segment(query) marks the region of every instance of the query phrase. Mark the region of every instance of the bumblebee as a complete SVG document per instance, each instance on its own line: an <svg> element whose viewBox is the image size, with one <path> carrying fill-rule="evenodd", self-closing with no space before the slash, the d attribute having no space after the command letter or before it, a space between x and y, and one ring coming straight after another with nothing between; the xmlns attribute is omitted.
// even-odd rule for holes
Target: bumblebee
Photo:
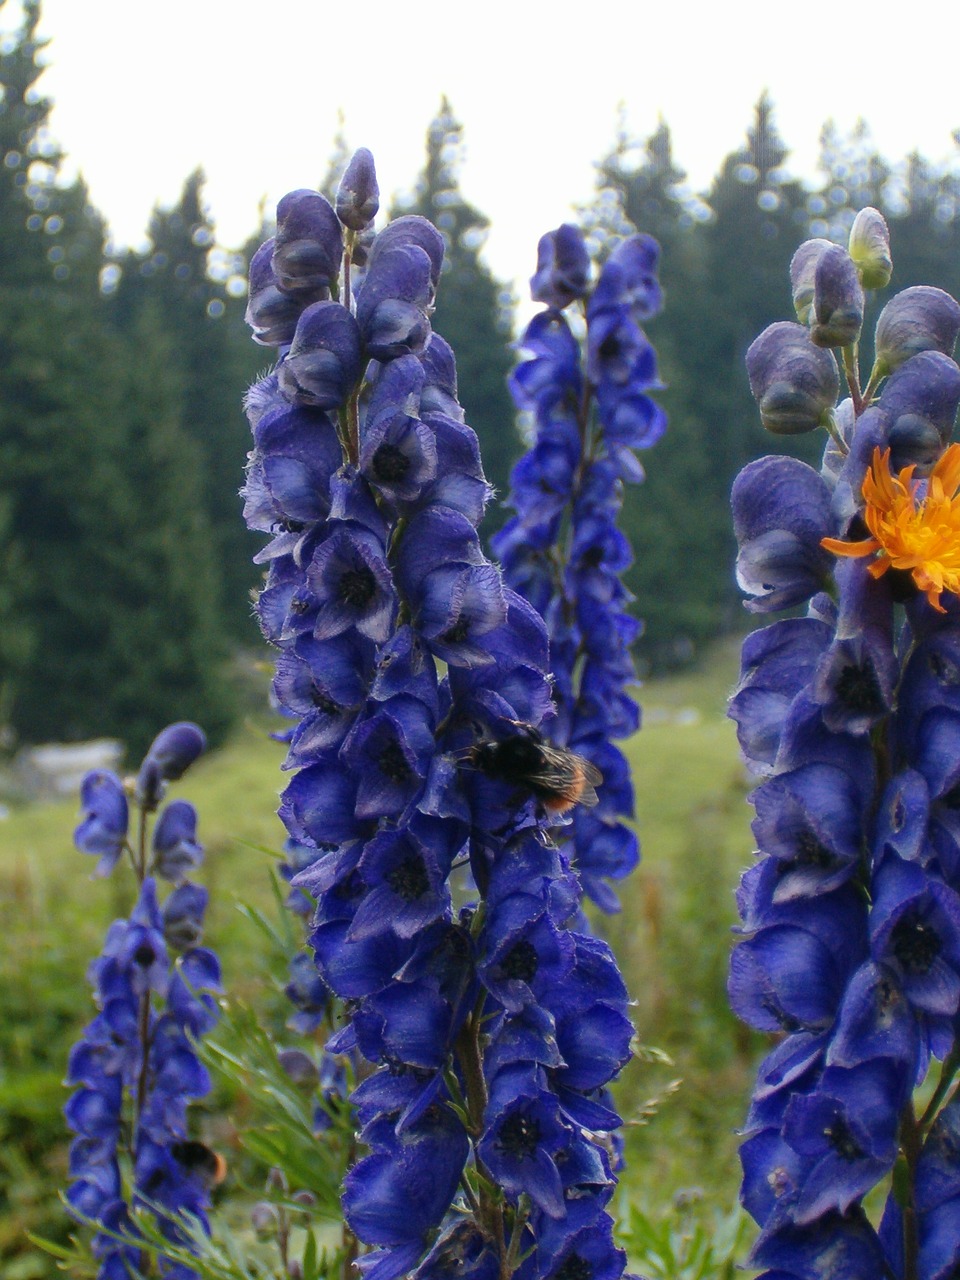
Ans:
<svg viewBox="0 0 960 1280"><path fill-rule="evenodd" d="M185 1171L198 1179L208 1191L221 1184L226 1177L227 1165L223 1156L201 1142L194 1140L183 1140L172 1143L169 1149L172 1156Z"/></svg>
<svg viewBox="0 0 960 1280"><path fill-rule="evenodd" d="M481 740L470 749L469 760L478 769L492 779L515 784L533 793L549 813L563 814L578 803L588 807L597 804L596 787L602 783L602 774L591 762L579 755L549 743L534 725L513 721L515 731L501 740Z"/></svg>

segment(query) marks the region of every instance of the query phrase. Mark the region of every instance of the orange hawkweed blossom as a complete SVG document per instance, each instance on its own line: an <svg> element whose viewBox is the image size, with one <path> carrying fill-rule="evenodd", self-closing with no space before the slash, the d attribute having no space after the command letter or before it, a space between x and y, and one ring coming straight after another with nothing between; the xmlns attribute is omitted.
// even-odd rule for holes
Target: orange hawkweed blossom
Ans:
<svg viewBox="0 0 960 1280"><path fill-rule="evenodd" d="M914 465L907 466L895 477L889 467L890 450L874 449L872 464L861 486L866 505L863 517L872 537L857 542L824 537L820 545L839 556L860 557L877 553L868 570L877 579L892 568L910 571L916 585L936 610L945 612L939 600L942 592L960 593L960 443L947 447L930 474L924 492L920 481L913 481Z"/></svg>

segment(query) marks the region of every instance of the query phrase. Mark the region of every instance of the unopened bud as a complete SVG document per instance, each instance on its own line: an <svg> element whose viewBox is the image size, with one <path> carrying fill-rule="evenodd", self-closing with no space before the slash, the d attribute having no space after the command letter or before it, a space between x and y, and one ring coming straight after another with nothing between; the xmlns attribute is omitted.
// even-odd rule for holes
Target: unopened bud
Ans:
<svg viewBox="0 0 960 1280"><path fill-rule="evenodd" d="M851 228L848 243L849 254L859 270L861 282L864 289L874 290L883 288L890 282L892 271L889 229L881 213L872 207L866 207L858 213Z"/></svg>
<svg viewBox="0 0 960 1280"><path fill-rule="evenodd" d="M344 173L336 193L336 212L342 224L355 231L361 231L372 222L379 208L379 191L373 157L369 149L361 148L355 152Z"/></svg>
<svg viewBox="0 0 960 1280"><path fill-rule="evenodd" d="M573 224L563 224L556 230L543 235L538 244L537 270L530 282L532 298L560 310L573 301L584 296L587 290L589 275L589 257L582 233Z"/></svg>
<svg viewBox="0 0 960 1280"><path fill-rule="evenodd" d="M277 208L277 227L272 258L272 266L280 288L285 291L328 289L339 274L342 251L342 235L341 224L328 200L319 192L303 189L291 192L282 198Z"/></svg>
<svg viewBox="0 0 960 1280"><path fill-rule="evenodd" d="M811 325L811 338L816 346L824 348L847 347L858 340L863 321L864 295L856 266L848 253L839 246L831 244L819 257L815 268L813 321Z"/></svg>
<svg viewBox="0 0 960 1280"><path fill-rule="evenodd" d="M319 1082L320 1076L316 1065L311 1057L300 1049L283 1049L278 1052L278 1062L289 1078L297 1085L310 1086L316 1086Z"/></svg>
<svg viewBox="0 0 960 1280"><path fill-rule="evenodd" d="M250 1212L250 1220L254 1230L259 1237L268 1237L276 1231L279 1223L278 1213L274 1205L265 1201L260 1201L254 1204Z"/></svg>
<svg viewBox="0 0 960 1280"><path fill-rule="evenodd" d="M892 372L910 358L924 351L937 351L951 358L960 332L960 304L945 291L931 286L917 286L902 290L886 304L877 322L875 344L877 372L884 375Z"/></svg>
<svg viewBox="0 0 960 1280"><path fill-rule="evenodd" d="M813 344L806 327L790 322L778 322L765 329L748 349L746 363L751 390L758 404L764 427L775 434L798 434L820 427L826 413L835 403L839 390L839 377L833 356Z"/></svg>
<svg viewBox="0 0 960 1280"><path fill-rule="evenodd" d="M817 264L823 252L831 247L831 242L820 237L804 241L795 252L790 264L790 274L793 302L798 321L806 326L810 321L814 302L815 276Z"/></svg>

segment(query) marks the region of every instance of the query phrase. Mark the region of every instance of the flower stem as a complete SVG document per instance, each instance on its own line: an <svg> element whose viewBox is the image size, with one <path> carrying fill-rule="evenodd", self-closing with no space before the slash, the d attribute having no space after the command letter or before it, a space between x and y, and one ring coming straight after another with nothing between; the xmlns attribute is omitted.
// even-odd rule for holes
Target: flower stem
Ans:
<svg viewBox="0 0 960 1280"><path fill-rule="evenodd" d="M921 1149L921 1132L915 1116L912 1102L908 1102L901 1116L900 1141L906 1165L907 1175L903 1201L901 1208L903 1219L904 1261L904 1280L918 1280L918 1254L919 1248L918 1227L914 1193L916 1169Z"/></svg>

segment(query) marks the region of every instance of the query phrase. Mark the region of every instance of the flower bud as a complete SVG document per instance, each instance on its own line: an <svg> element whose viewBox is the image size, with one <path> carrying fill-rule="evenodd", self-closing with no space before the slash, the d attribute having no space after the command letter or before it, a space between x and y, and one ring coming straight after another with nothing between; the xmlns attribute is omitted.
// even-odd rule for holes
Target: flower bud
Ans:
<svg viewBox="0 0 960 1280"><path fill-rule="evenodd" d="M621 241L616 245L603 267L598 283L590 302L590 311L602 306L627 305L634 323L639 324L653 317L662 307L662 291L657 277L660 249L659 244L651 236L637 234Z"/></svg>
<svg viewBox="0 0 960 1280"><path fill-rule="evenodd" d="M296 1049L283 1049L278 1052L278 1063L294 1084L314 1088L319 1082L319 1072L312 1058L302 1050Z"/></svg>
<svg viewBox="0 0 960 1280"><path fill-rule="evenodd" d="M398 243L384 251L375 246L365 280L357 298L357 319L367 352L374 359L385 361L421 351L430 337L431 329L428 315L433 303L435 287L432 281L433 265L428 253L416 243Z"/></svg>
<svg viewBox="0 0 960 1280"><path fill-rule="evenodd" d="M153 855L153 868L156 874L167 880L178 883L202 863L204 847L196 840L197 815L193 805L183 800L175 800L164 808L154 830L152 843Z"/></svg>
<svg viewBox="0 0 960 1280"><path fill-rule="evenodd" d="M924 450L923 440L934 430L939 436L940 448L933 447L937 455L952 435L960 397L960 369L952 359L938 351L923 351L900 365L887 382L877 403L890 422L889 445L897 456L897 470L912 462L922 466L924 453L917 457L906 451L908 441L913 440ZM925 433L921 424L928 429Z"/></svg>
<svg viewBox="0 0 960 1280"><path fill-rule="evenodd" d="M807 330L802 325L789 322L778 322L765 329L747 350L746 363L751 390L759 406L763 427L775 434L797 434L812 430L821 425L825 412L835 404L839 389L839 379L833 356L814 345Z"/></svg>
<svg viewBox="0 0 960 1280"><path fill-rule="evenodd" d="M361 148L355 152L342 177L336 195L336 212L342 224L355 231L361 231L372 222L379 208L379 191L373 157L369 149Z"/></svg>
<svg viewBox="0 0 960 1280"><path fill-rule="evenodd" d="M337 408L345 403L362 370L362 348L360 332L356 321L347 309L334 301L321 301L308 306L300 317L289 353L278 368L279 385L287 398L294 402L324 409Z"/></svg>
<svg viewBox="0 0 960 1280"><path fill-rule="evenodd" d="M859 271L861 283L864 289L874 290L883 288L889 283L892 273L889 230L884 217L874 208L866 207L857 214L849 234L848 251Z"/></svg>
<svg viewBox="0 0 960 1280"><path fill-rule="evenodd" d="M342 233L340 223L330 203L318 191L298 190L285 195L277 207L277 226L272 263L280 289L288 291L328 289L339 274L342 251Z"/></svg>
<svg viewBox="0 0 960 1280"><path fill-rule="evenodd" d="M790 263L790 273L793 302L799 323L805 325L809 324L814 302L815 274L818 261L825 250L831 247L831 242L821 238L814 238L803 242L796 251Z"/></svg>
<svg viewBox="0 0 960 1280"><path fill-rule="evenodd" d="M170 894L164 905L162 914L164 938L168 945L179 951L184 951L199 946L203 935L203 921L208 899L207 890L199 886L184 882Z"/></svg>
<svg viewBox="0 0 960 1280"><path fill-rule="evenodd" d="M934 351L952 356L960 328L960 305L945 291L929 286L916 286L900 291L885 306L877 322L875 342L877 373L884 376L895 370L907 360L921 352Z"/></svg>
<svg viewBox="0 0 960 1280"><path fill-rule="evenodd" d="M589 275L589 257L582 233L572 224L563 224L558 229L542 236L538 244L537 270L530 282L532 298L560 310L576 299L586 295Z"/></svg>
<svg viewBox="0 0 960 1280"><path fill-rule="evenodd" d="M846 347L858 340L863 321L864 296L856 266L848 253L837 245L831 245L818 256L814 275L814 319L811 325L811 338L816 346L825 348Z"/></svg>
<svg viewBox="0 0 960 1280"><path fill-rule="evenodd" d="M272 265L274 240L270 239L257 250L250 262L248 298L245 320L253 331L254 340L262 345L277 346L290 343L305 299L282 291L279 286Z"/></svg>
<svg viewBox="0 0 960 1280"><path fill-rule="evenodd" d="M438 285L445 251L443 236L427 219L419 215L405 215L392 221L375 238L369 257L369 268L371 272L380 255L402 246L415 246L425 253L430 262L430 278L434 293ZM430 303L434 300L431 294Z"/></svg>
<svg viewBox="0 0 960 1280"><path fill-rule="evenodd" d="M277 1209L274 1205L266 1201L256 1202L250 1211L251 1224L258 1237L267 1238L274 1234L279 1224Z"/></svg>
<svg viewBox="0 0 960 1280"><path fill-rule="evenodd" d="M147 809L154 809L162 797L165 782L178 780L206 747L206 739L202 729L190 722L177 722L166 727L155 739L145 757L138 775L135 796L138 804Z"/></svg>

